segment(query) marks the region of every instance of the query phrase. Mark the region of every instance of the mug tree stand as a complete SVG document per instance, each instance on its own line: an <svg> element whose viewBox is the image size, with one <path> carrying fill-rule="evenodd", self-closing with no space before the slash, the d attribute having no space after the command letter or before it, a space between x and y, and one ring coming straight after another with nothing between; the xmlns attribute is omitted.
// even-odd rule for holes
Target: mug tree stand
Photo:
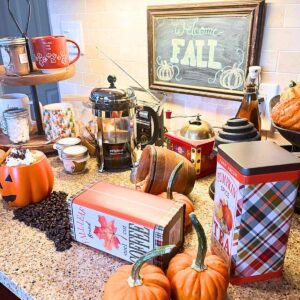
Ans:
<svg viewBox="0 0 300 300"><path fill-rule="evenodd" d="M32 62L31 51L29 45L28 30L31 17L31 0L26 0L28 7L27 23L23 31L15 15L12 7L11 0L7 0L7 5L8 11L12 19L21 35L25 40L26 49L27 53L29 66L30 70L30 74L23 76L6 76L4 65L0 65L0 85L19 86L30 86L31 91L36 122L36 127L33 134L31 134L29 143L19 145L15 145L10 142L7 136L0 131L0 149L6 150L9 148L19 146L28 148L32 150L36 149L47 153L53 151L53 141L51 142L47 141L44 134L42 118L39 103L39 98L37 88L38 85L52 83L71 78L75 73L75 66L73 64L64 69L54 73L49 74L45 74L36 68L34 63Z"/></svg>
<svg viewBox="0 0 300 300"><path fill-rule="evenodd" d="M36 68L34 63L32 63L31 70L30 74L23 76L7 76L5 73L5 69L3 65L0 65L0 84L10 86L30 86L32 97L33 105L36 121L36 125L32 132L30 136L30 141L25 144L16 145L11 143L6 135L0 131L0 149L5 150L5 151L12 147L22 147L27 148L31 150L39 150L45 153L53 152L53 147L54 141L47 141L44 134L42 118L42 114L40 110L39 99L37 88L38 85L44 84L53 83L71 78L75 75L75 65L73 64L69 66L62 70L52 73L46 74L37 69Z"/></svg>

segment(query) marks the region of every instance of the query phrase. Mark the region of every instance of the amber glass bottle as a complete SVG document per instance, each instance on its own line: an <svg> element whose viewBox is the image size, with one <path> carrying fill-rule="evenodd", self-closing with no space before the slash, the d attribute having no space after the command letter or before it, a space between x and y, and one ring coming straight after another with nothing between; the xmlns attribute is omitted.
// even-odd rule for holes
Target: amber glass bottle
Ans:
<svg viewBox="0 0 300 300"><path fill-rule="evenodd" d="M255 80L250 79L246 85L242 102L238 111L236 115L236 118L245 118L249 121L253 123L255 128L260 132L261 128L261 120L259 110L259 105L257 91L257 85L255 84Z"/></svg>

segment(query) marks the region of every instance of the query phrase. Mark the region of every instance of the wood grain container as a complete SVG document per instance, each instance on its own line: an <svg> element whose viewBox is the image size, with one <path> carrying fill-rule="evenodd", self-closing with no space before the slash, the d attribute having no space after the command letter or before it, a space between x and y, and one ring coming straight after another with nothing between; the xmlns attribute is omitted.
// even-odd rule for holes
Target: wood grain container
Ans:
<svg viewBox="0 0 300 300"><path fill-rule="evenodd" d="M136 175L136 190L149 193L156 195L166 191L169 178L174 168L179 162L184 161L184 165L179 172L173 187L173 191L187 195L192 191L195 181L195 169L191 162L184 157L175 152L172 151L165 148L149 145L143 150Z"/></svg>

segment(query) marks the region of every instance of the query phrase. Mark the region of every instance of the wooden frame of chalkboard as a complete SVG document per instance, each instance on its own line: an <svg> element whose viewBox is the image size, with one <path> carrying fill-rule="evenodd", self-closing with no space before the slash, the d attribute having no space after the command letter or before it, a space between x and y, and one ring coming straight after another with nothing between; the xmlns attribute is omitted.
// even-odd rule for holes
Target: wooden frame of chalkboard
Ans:
<svg viewBox="0 0 300 300"><path fill-rule="evenodd" d="M260 49L263 31L265 0L251 0L253 1L225 2L219 2L179 5L151 6L147 7L148 35L148 58L149 88L156 90L192 94L231 100L242 100L244 82L248 67L259 63Z"/></svg>

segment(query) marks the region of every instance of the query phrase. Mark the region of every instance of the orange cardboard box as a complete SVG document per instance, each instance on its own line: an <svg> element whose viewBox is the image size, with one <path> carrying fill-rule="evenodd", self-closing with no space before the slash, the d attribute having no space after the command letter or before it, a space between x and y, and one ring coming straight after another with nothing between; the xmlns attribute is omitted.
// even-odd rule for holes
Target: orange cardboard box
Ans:
<svg viewBox="0 0 300 300"><path fill-rule="evenodd" d="M134 262L144 254L155 248L163 245L174 244L176 247L173 252L168 255L155 259L154 263L159 266L166 267L170 259L179 249L183 245L184 237L184 218L185 206L181 203L126 188L103 182L97 182L75 195L68 199L71 227L73 238L77 241L95 248L130 262Z"/></svg>

